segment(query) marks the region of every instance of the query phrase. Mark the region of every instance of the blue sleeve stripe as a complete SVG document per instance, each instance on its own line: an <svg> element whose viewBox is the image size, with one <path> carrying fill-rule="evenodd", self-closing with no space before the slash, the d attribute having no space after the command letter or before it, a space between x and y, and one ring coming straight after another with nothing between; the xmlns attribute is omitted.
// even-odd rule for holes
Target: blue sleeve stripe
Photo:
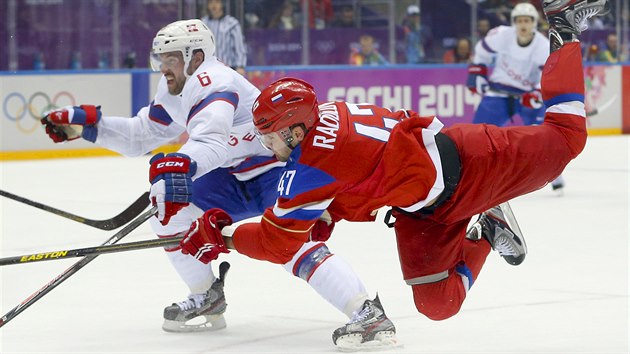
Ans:
<svg viewBox="0 0 630 354"><path fill-rule="evenodd" d="M207 106L213 102L218 100L225 101L233 105L235 110L237 108L239 100L238 94L233 92L216 92L209 95L198 103L197 105L193 106L188 115L187 122L189 122L196 114L202 110Z"/></svg>
<svg viewBox="0 0 630 354"><path fill-rule="evenodd" d="M498 53L490 47L485 40L485 39L486 38L482 39L482 47L487 51L493 54L494 54Z"/></svg>
<svg viewBox="0 0 630 354"><path fill-rule="evenodd" d="M173 121L167 111L160 105L155 105L153 100L150 105L149 112L149 119L153 121L166 126L170 125Z"/></svg>
<svg viewBox="0 0 630 354"><path fill-rule="evenodd" d="M317 220L323 213L325 209L320 210L314 209L297 209L281 216L275 215L281 219L292 219L306 221Z"/></svg>
<svg viewBox="0 0 630 354"><path fill-rule="evenodd" d="M550 107L557 104L574 101L584 102L584 95L575 93L569 93L565 94L562 94L554 97L548 100L544 101L546 107Z"/></svg>

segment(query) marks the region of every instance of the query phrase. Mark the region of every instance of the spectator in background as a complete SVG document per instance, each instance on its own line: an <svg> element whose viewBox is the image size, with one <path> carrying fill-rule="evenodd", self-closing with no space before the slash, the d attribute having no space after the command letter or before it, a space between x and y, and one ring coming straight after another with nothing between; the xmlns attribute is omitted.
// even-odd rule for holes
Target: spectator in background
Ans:
<svg viewBox="0 0 630 354"><path fill-rule="evenodd" d="M455 47L445 52L443 58L443 63L470 63L472 58L472 46L471 41L467 38L460 38L457 42Z"/></svg>
<svg viewBox="0 0 630 354"><path fill-rule="evenodd" d="M214 33L216 42L216 52L215 56L224 63L243 75L245 74L245 68L247 59L245 46L241 26L237 19L229 15L225 14L223 0L207 0L207 10L208 14L201 19L210 29Z"/></svg>
<svg viewBox="0 0 630 354"><path fill-rule="evenodd" d="M293 30L299 28L299 24L297 15L295 13L294 3L290 0L286 0L280 9L271 19L268 27L274 29Z"/></svg>
<svg viewBox="0 0 630 354"><path fill-rule="evenodd" d="M425 57L425 46L431 37L429 29L421 25L421 19L420 8L415 5L410 5L407 9L407 16L403 22L403 28L405 36L405 42L407 62L412 64L424 62Z"/></svg>
<svg viewBox="0 0 630 354"><path fill-rule="evenodd" d="M597 44L593 43L588 47L586 51L586 55L584 55L584 61L597 61L599 53L599 48Z"/></svg>
<svg viewBox="0 0 630 354"><path fill-rule="evenodd" d="M353 49L349 61L350 65L355 65L359 66L366 65L382 65L389 64L387 60L381 55L375 47L374 37L370 35L365 34L360 36L359 41L359 49Z"/></svg>
<svg viewBox="0 0 630 354"><path fill-rule="evenodd" d="M342 28L356 28L355 15L353 6L349 5L344 5L341 9L337 17L331 25L331 27Z"/></svg>
<svg viewBox="0 0 630 354"><path fill-rule="evenodd" d="M334 13L332 4L332 0L301 0L304 1L308 1L309 23L309 27L312 29L322 29L326 28L329 23L334 19Z"/></svg>
<svg viewBox="0 0 630 354"><path fill-rule="evenodd" d="M614 63L620 62L619 57L617 42L618 38L615 33L611 33L607 36L606 45L607 49L598 53L597 61L601 62Z"/></svg>
<svg viewBox="0 0 630 354"><path fill-rule="evenodd" d="M127 68L132 69L130 68L135 68L136 64L136 52L134 51L132 51L128 53L124 59L122 64L123 68Z"/></svg>
<svg viewBox="0 0 630 354"><path fill-rule="evenodd" d="M485 18L480 18L477 23L477 32L478 36L480 39L485 37L489 30L490 30L491 26L489 19Z"/></svg>

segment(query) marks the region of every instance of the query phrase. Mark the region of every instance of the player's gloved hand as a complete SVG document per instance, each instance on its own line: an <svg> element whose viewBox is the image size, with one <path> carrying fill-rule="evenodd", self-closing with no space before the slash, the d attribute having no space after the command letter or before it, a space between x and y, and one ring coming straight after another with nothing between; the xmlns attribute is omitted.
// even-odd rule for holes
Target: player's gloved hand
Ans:
<svg viewBox="0 0 630 354"><path fill-rule="evenodd" d="M534 109L538 109L542 107L543 103L542 93L539 89L535 89L533 90L522 94L521 99L521 104L525 107Z"/></svg>
<svg viewBox="0 0 630 354"><path fill-rule="evenodd" d="M150 165L149 179L151 184L150 193L150 197L152 204L158 206L158 220L164 225L168 224L169 220L173 216L180 210L189 204L192 199L192 177L196 172L197 167L196 162L192 161L187 155L180 153L171 153L165 156L163 153L158 153L150 159Z"/></svg>
<svg viewBox="0 0 630 354"><path fill-rule="evenodd" d="M489 83L487 77L487 73L488 71L486 65L482 64L471 64L468 68L467 88L472 92L482 95L489 89Z"/></svg>
<svg viewBox="0 0 630 354"><path fill-rule="evenodd" d="M232 219L226 212L216 207L205 212L204 215L194 222L180 243L182 253L191 255L206 265L211 261L217 259L220 254L230 252L227 248L223 237L221 231L224 227L232 224Z"/></svg>
<svg viewBox="0 0 630 354"><path fill-rule="evenodd" d="M95 142L97 135L97 130L96 125L101 118L100 106L88 105L82 105L78 106L68 106L50 111L44 113L44 116L41 120L42 125L45 125L46 134L56 143L74 140L80 137L92 142Z"/></svg>
<svg viewBox="0 0 630 354"><path fill-rule="evenodd" d="M331 218L329 213L326 210L323 215L316 222L311 230L311 234L310 241L323 242L327 241L330 237L335 226L335 221Z"/></svg>

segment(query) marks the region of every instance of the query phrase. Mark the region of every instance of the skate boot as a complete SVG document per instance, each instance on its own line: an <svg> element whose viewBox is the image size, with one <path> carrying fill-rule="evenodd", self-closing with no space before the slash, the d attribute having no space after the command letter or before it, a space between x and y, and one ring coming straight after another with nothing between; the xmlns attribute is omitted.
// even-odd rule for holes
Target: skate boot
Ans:
<svg viewBox="0 0 630 354"><path fill-rule="evenodd" d="M164 309L164 322L162 327L164 331L171 332L191 332L217 330L227 327L223 315L227 306L224 294L224 286L225 276L230 266L228 262L222 262L219 268L219 276L205 293L199 294L191 294L188 299L181 302L172 304Z"/></svg>
<svg viewBox="0 0 630 354"><path fill-rule="evenodd" d="M478 240L482 237L488 241L494 250L498 251L501 256L511 265L518 265L523 262L527 253L527 247L521 231L511 209L507 201L482 213L479 218L470 228L467 232L466 238L473 240Z"/></svg>
<svg viewBox="0 0 630 354"><path fill-rule="evenodd" d="M560 48L566 42L576 41L579 34L583 31L587 29L587 19L594 16L607 14L610 10L610 5L609 0L543 0L543 10L547 18L550 27L549 32L551 48L552 52Z"/></svg>
<svg viewBox="0 0 630 354"><path fill-rule="evenodd" d="M380 350L398 347L399 346L394 325L387 317L384 312L378 294L374 300L366 300L361 309L355 312L351 320L345 325L335 330L332 336L334 343L339 350L344 351L373 350Z"/></svg>
<svg viewBox="0 0 630 354"><path fill-rule="evenodd" d="M563 195L564 185L564 180L562 176L563 175L560 175L550 183L553 191L557 193L559 195Z"/></svg>

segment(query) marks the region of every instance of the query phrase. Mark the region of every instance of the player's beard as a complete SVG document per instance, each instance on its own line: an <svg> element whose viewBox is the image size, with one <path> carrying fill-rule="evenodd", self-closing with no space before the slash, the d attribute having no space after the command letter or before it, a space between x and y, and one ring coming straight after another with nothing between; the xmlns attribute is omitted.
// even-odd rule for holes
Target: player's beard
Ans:
<svg viewBox="0 0 630 354"><path fill-rule="evenodd" d="M178 95L182 92L186 79L185 77L181 78L178 78L176 76L172 83L168 82L168 88L169 94L174 95Z"/></svg>

